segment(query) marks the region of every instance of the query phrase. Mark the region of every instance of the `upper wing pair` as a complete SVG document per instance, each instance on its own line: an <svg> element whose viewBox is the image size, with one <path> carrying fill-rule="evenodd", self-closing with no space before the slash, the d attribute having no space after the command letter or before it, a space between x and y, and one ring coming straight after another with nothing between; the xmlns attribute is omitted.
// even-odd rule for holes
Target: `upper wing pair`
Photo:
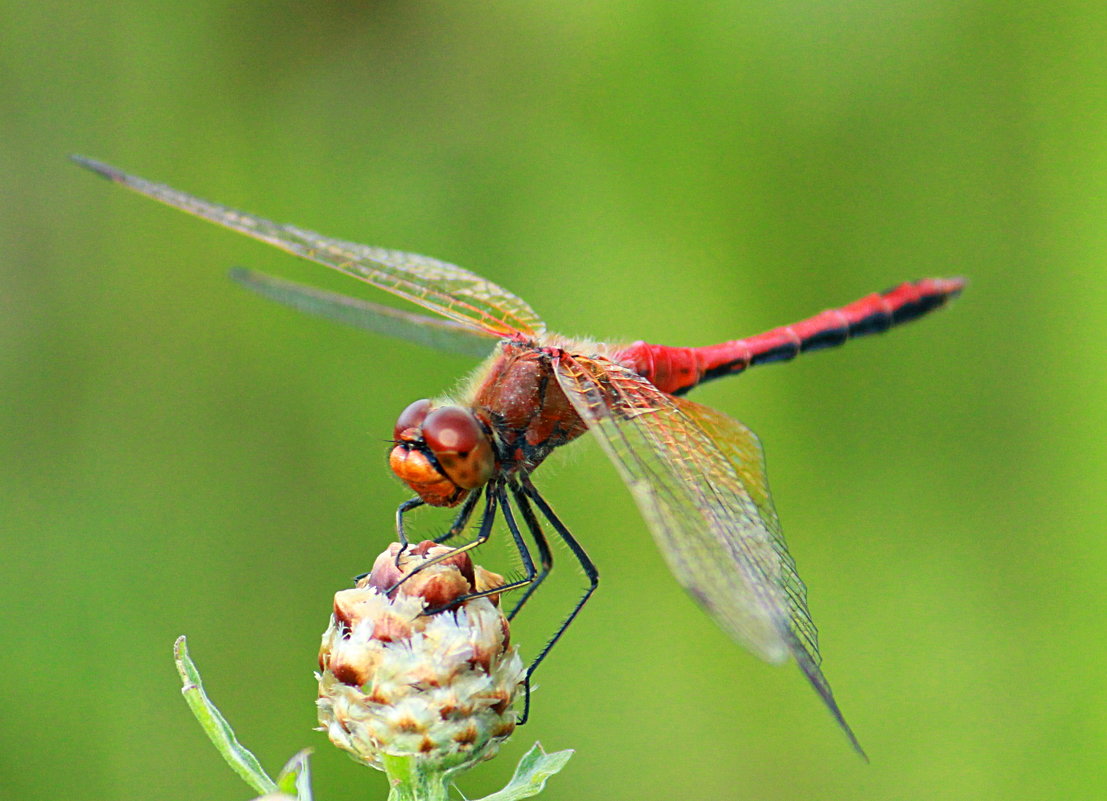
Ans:
<svg viewBox="0 0 1107 801"><path fill-rule="evenodd" d="M156 200L276 246L288 252L338 270L444 316L458 325L452 328L429 318L411 313L399 317L386 311L380 324L356 323L389 333L398 328L400 336L410 336L414 326L429 325L442 332L464 330L488 337L523 335L531 338L544 332L544 324L527 303L501 287L461 267L424 256L337 240L294 226L281 224L202 200L187 193L122 172L106 164L74 155L75 162L102 176ZM302 292L297 284L249 277L243 282L264 294L319 314L342 310L341 296L317 291ZM389 307L356 301L337 315L348 322L357 314L352 309L359 308L372 316ZM412 325L387 325L399 318Z"/></svg>

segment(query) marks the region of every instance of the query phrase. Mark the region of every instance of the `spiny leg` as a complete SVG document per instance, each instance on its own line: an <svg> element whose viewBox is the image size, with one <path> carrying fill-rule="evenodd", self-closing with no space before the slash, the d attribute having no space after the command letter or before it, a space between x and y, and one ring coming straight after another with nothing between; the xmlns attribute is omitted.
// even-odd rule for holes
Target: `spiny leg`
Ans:
<svg viewBox="0 0 1107 801"><path fill-rule="evenodd" d="M484 489L486 504L482 517L480 529L475 539L457 548L427 559L405 575L385 592L389 595L412 576L433 565L439 563L460 553L466 552L481 545L489 539L496 514L499 488L498 482L489 482Z"/></svg>
<svg viewBox="0 0 1107 801"><path fill-rule="evenodd" d="M553 559L549 544L528 500L525 494L517 484L513 482L510 486L516 504L519 508L538 549L541 568L537 575L507 616L510 622L550 573L553 563Z"/></svg>
<svg viewBox="0 0 1107 801"><path fill-rule="evenodd" d="M398 507L396 513L395 524L397 539L401 546L396 558L396 566L399 567L399 559L409 546L409 542L406 535L403 518L406 513L425 504L421 498L417 497L403 502Z"/></svg>
<svg viewBox="0 0 1107 801"><path fill-rule="evenodd" d="M514 515L505 490L502 484L497 487L497 494L506 524L510 532L523 564L525 577L507 582L498 586L476 591L459 597L442 606L425 610L423 614L428 615L437 613L449 608L456 607L469 600L507 592L532 584L535 580L538 573Z"/></svg>
<svg viewBox="0 0 1107 801"><path fill-rule="evenodd" d="M480 492L471 492L467 498L450 528L446 533L438 537L433 540L437 545L445 542L461 533L468 524L473 512L480 497Z"/></svg>
<svg viewBox="0 0 1107 801"><path fill-rule="evenodd" d="M469 494L449 530L443 535L433 540L436 544L440 544L460 533L468 524L474 509L480 497L480 492ZM417 497L404 502L397 510L396 519L397 538L401 545L394 561L396 568L400 570L400 559L410 544L407 538L403 521L403 517L405 513L425 504L423 500Z"/></svg>
<svg viewBox="0 0 1107 801"><path fill-rule="evenodd" d="M424 505L425 501L419 498L413 498L401 503L396 512L396 528L397 540L401 546L395 558L394 563L397 569L399 569L400 558L409 546L404 528L403 519L404 514L420 506ZM357 575L353 578L355 583L360 581L369 575L368 572Z"/></svg>
<svg viewBox="0 0 1107 801"><path fill-rule="evenodd" d="M585 551L555 514L530 481L528 476L523 476L521 480L523 490L534 503L540 512L553 527L575 556L589 581L589 586L555 633L542 649L528 668L524 680L526 694L524 712L516 725L523 725L529 717L530 707L530 684L532 675L575 618L589 598L598 586L598 570Z"/></svg>

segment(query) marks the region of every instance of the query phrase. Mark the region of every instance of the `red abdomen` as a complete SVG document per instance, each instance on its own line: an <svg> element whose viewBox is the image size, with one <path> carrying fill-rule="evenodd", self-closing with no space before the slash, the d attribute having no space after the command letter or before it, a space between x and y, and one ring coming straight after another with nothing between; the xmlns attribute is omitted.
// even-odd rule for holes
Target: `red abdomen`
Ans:
<svg viewBox="0 0 1107 801"><path fill-rule="evenodd" d="M841 308L831 309L792 325L780 327L749 338L696 348L671 347L637 342L617 353L615 359L646 377L660 389L671 394L680 395L702 382L743 371L751 366L789 360L801 353L841 345L850 338L883 332L896 325L913 320L943 305L962 291L964 279L948 279L925 279L905 283L880 293L874 293Z"/></svg>

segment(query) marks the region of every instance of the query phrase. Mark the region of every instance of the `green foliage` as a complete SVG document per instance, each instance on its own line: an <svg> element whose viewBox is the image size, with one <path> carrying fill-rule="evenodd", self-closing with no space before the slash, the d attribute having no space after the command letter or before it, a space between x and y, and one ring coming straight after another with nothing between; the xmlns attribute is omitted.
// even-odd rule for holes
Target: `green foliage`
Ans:
<svg viewBox="0 0 1107 801"><path fill-rule="evenodd" d="M243 780L262 795L279 792L290 795L297 791L299 783L298 777L303 774L306 794L295 796L301 801L310 801L311 796L307 781L307 755L303 752L296 755L282 771L280 778L276 783L267 775L255 756L238 742L230 725L205 693L199 673L188 652L186 638L181 635L174 644L174 658L183 684L182 693L198 722L219 753Z"/></svg>
<svg viewBox="0 0 1107 801"><path fill-rule="evenodd" d="M174 644L174 658L183 684L182 693L198 722L219 753L244 781L268 800L289 799L296 801L313 801L309 763L310 749L301 750L286 763L275 782L268 776L254 755L239 743L230 725L205 693L199 672L188 653L186 638L181 635ZM425 764L411 757L385 757L386 770L390 780L390 801L446 801L449 783L457 778L457 772L439 773L422 770ZM568 750L547 754L537 742L521 759L509 784L501 790L478 801L518 801L535 796L544 789L547 779L561 770L574 752Z"/></svg>
<svg viewBox="0 0 1107 801"><path fill-rule="evenodd" d="M571 749L547 754L537 742L521 759L509 784L501 790L483 798L478 801L518 801L535 796L544 789L547 779L561 770L573 754Z"/></svg>

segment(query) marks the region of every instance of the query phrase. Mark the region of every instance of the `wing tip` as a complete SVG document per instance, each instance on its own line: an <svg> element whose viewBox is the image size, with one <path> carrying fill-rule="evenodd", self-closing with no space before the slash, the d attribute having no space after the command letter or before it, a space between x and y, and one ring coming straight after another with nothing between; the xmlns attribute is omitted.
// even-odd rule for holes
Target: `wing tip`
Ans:
<svg viewBox="0 0 1107 801"><path fill-rule="evenodd" d="M78 165L108 180L115 182L121 182L125 177L123 173L115 168L105 163L77 154L70 154L69 159Z"/></svg>
<svg viewBox="0 0 1107 801"><path fill-rule="evenodd" d="M252 269L240 266L233 266L227 270L228 278L237 284L248 286L258 283L258 278L261 274Z"/></svg>
<svg viewBox="0 0 1107 801"><path fill-rule="evenodd" d="M232 266L227 271L227 276L230 281L239 286L250 291L263 296L267 296L267 290L271 290L278 281L271 276L252 269L240 266Z"/></svg>
<svg viewBox="0 0 1107 801"><path fill-rule="evenodd" d="M846 720L835 699L829 684L821 670L812 657L793 636L791 640L794 656L799 666L828 709L848 739L855 752L864 760L866 764L871 764L871 760Z"/></svg>

